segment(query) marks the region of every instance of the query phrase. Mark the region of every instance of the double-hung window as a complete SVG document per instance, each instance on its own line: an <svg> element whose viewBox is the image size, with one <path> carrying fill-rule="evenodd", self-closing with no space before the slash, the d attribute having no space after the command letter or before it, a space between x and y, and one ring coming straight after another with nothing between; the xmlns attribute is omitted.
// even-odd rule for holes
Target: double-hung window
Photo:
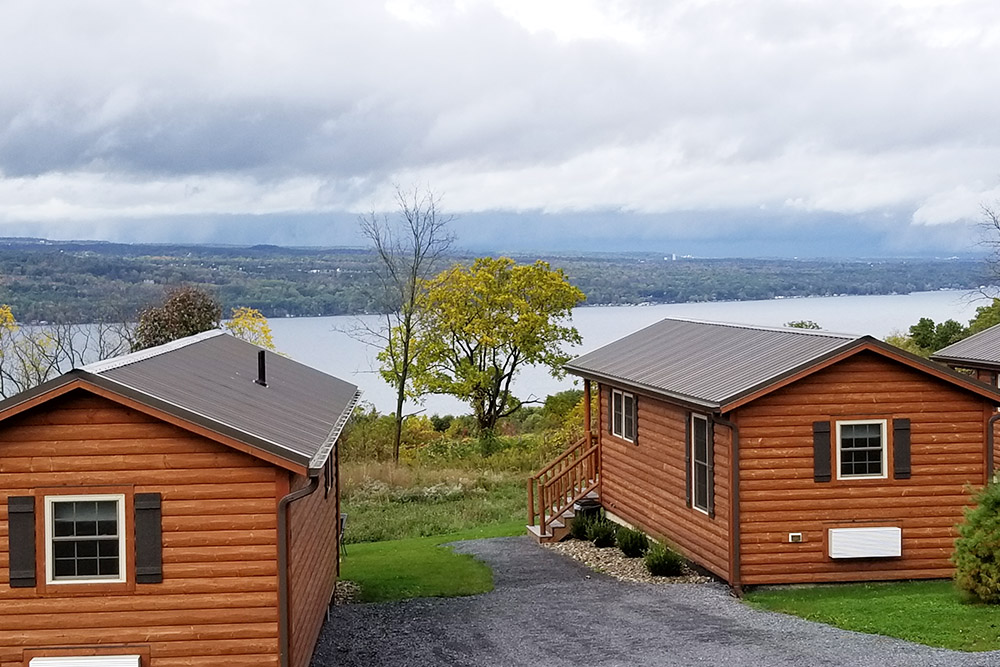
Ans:
<svg viewBox="0 0 1000 667"><path fill-rule="evenodd" d="M46 581L51 584L68 583L112 583L125 581L125 496L121 494L46 496L45 501L45 517Z"/></svg>
<svg viewBox="0 0 1000 667"><path fill-rule="evenodd" d="M635 442L637 430L637 419L636 400L634 395L620 390L612 390L612 420L611 429L612 435L622 438L630 442Z"/></svg>
<svg viewBox="0 0 1000 667"><path fill-rule="evenodd" d="M859 420L837 421L836 426L837 462L838 479L875 478L885 478L887 474L887 419L879 420Z"/></svg>
<svg viewBox="0 0 1000 667"><path fill-rule="evenodd" d="M710 512L709 502L711 481L710 470L709 421L704 415L692 414L690 428L691 440L689 444L690 449L691 475L691 503L694 508L706 513Z"/></svg>

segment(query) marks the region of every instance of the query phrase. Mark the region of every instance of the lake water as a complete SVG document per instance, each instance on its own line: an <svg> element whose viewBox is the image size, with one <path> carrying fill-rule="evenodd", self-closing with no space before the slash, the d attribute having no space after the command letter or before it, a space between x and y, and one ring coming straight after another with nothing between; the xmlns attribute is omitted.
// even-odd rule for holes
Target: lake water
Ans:
<svg viewBox="0 0 1000 667"><path fill-rule="evenodd" d="M929 317L937 322L953 318L965 324L986 301L963 291L936 291L902 295L819 297L754 301L671 304L644 306L602 306L578 308L573 312L573 323L581 334L584 343L570 351L575 354L585 353L666 317L674 317L766 326L780 326L792 320L813 320L826 330L860 335L867 334L880 338L896 330L904 331L922 317ZM394 390L377 374L376 350L350 337L343 331L357 324L357 317L272 319L270 323L277 348L293 358L358 385L363 391L363 400L372 403L382 412L392 412L395 407ZM515 381L515 394L524 399L532 397L540 398L578 385L572 375L558 381L541 368L525 368ZM422 405L408 404L407 412L467 414L468 405L448 396L428 396ZM361 318L372 324L378 323L376 318Z"/></svg>

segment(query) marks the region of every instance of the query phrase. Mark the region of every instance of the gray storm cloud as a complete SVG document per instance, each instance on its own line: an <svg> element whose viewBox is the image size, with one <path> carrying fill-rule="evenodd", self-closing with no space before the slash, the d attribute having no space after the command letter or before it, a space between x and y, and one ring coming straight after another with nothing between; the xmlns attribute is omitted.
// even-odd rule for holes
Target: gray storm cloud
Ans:
<svg viewBox="0 0 1000 667"><path fill-rule="evenodd" d="M232 215L273 216L354 212L390 204L393 183L420 183L446 193L451 211L562 216L598 210L637 218L626 226L661 225L665 235L690 226L665 221L726 218L728 231L749 211L773 213L775 231L786 228L789 219L886 220L914 228L967 223L977 218L980 204L1000 199L1000 127L993 121L1000 101L1000 7L992 2L807 2L600 2L471 0L373 3L284 2L35 2L16 0L0 5L0 127L0 225L49 224ZM754 215L755 229L769 224Z"/></svg>

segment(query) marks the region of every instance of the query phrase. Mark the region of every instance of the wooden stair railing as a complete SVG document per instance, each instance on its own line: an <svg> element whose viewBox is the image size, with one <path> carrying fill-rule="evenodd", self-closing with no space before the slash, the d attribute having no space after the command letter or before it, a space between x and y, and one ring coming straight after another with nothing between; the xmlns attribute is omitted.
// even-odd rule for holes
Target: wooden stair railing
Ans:
<svg viewBox="0 0 1000 667"><path fill-rule="evenodd" d="M573 445L539 472L528 479L528 525L535 525L537 518L540 536L546 534L549 523L571 507L598 486L600 479L600 464L599 445L594 435L583 439Z"/></svg>

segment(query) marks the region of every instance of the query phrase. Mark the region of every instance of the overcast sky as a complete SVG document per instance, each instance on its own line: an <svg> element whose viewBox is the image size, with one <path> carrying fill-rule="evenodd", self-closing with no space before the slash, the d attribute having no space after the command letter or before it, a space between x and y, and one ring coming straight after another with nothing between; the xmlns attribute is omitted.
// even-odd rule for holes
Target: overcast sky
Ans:
<svg viewBox="0 0 1000 667"><path fill-rule="evenodd" d="M1000 2L983 1L777 0L744 1L586 0L333 1L177 0L6 0L0 11L0 234L149 241L173 240L357 245L357 213L392 207L393 184L431 188L454 215L459 240L464 246L538 250L587 249L644 250L715 255L949 254L973 251L981 205L1000 201Z"/></svg>

